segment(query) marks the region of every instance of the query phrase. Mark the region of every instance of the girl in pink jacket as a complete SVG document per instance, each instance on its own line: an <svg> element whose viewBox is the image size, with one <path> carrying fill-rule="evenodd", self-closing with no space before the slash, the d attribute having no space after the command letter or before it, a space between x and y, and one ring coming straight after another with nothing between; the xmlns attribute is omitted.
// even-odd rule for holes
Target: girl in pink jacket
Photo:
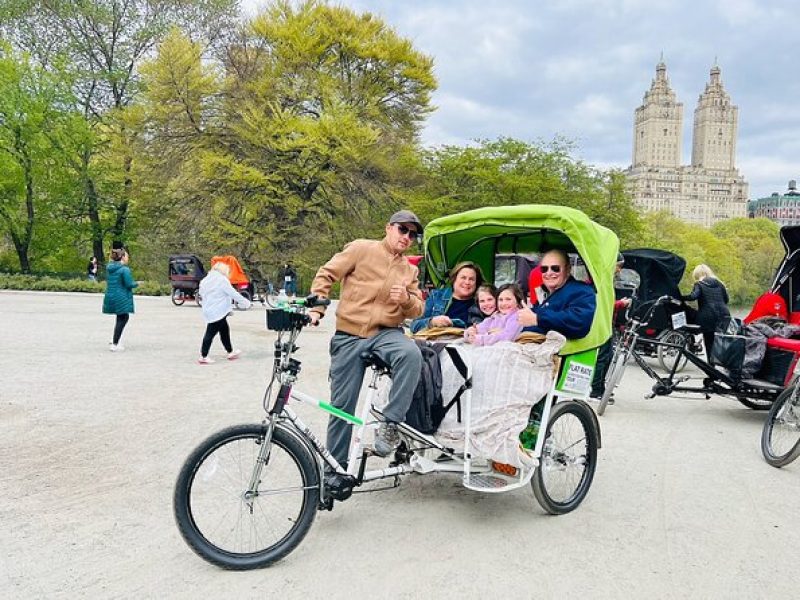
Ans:
<svg viewBox="0 0 800 600"><path fill-rule="evenodd" d="M464 334L467 342L480 346L492 345L501 341L513 341L520 335L523 326L518 322L518 312L524 301L524 296L520 287L514 283L504 285L499 288L497 299L498 312L478 324L467 329Z"/></svg>

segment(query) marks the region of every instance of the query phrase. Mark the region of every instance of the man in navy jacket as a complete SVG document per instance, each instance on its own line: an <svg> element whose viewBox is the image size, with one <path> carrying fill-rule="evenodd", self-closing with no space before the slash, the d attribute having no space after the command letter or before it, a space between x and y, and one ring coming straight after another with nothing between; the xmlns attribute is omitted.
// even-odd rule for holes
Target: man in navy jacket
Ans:
<svg viewBox="0 0 800 600"><path fill-rule="evenodd" d="M589 333L596 308L596 293L591 285L578 281L571 277L568 254L561 250L550 250L543 256L540 265L542 273L543 285L536 290L538 301L530 310L522 310L519 314L519 321L525 326L523 330L540 333L555 330L571 340L584 337Z"/></svg>

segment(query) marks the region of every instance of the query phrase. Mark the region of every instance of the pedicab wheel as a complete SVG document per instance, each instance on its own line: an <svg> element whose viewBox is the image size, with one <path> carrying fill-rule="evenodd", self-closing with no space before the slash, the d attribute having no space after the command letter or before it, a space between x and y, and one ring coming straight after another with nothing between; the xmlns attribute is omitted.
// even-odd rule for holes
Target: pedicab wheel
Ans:
<svg viewBox="0 0 800 600"><path fill-rule="evenodd" d="M761 443L762 454L767 462L772 466L779 468L792 462L800 456L800 395L794 393L796 387L792 386L781 393L774 403L769 413L762 430Z"/></svg>
<svg viewBox="0 0 800 600"><path fill-rule="evenodd" d="M666 371L671 371L676 362L678 363L675 372L679 372L684 369L688 361L686 357L680 353L677 349L659 345L657 348L657 356L660 366ZM665 331L659 336L658 341L677 345L684 346L686 341L686 335L680 331Z"/></svg>
<svg viewBox="0 0 800 600"><path fill-rule="evenodd" d="M173 289L171 296L172 303L176 306L182 306L185 302L185 296L181 289Z"/></svg>
<svg viewBox="0 0 800 600"><path fill-rule="evenodd" d="M181 469L174 492L173 507L178 528L186 543L203 559L224 569L245 570L265 567L285 557L303 540L314 520L319 502L319 477L316 461L307 448L291 434L280 428L274 429L268 461L263 467L254 494L246 494L264 440L265 426L258 424L233 426L210 436L193 451Z"/></svg>
<svg viewBox="0 0 800 600"><path fill-rule="evenodd" d="M564 401L554 405L545 433L545 439L539 465L532 481L533 492L537 500L544 510L551 514L564 514L572 511L581 503L588 492L592 482L597 463L598 433L592 411L585 404L572 401Z"/></svg>

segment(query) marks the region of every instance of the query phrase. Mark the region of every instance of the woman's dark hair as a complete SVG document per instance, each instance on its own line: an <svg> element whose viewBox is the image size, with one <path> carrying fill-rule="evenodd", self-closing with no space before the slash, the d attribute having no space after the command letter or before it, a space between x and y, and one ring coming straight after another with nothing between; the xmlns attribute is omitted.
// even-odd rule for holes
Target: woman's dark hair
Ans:
<svg viewBox="0 0 800 600"><path fill-rule="evenodd" d="M483 284L484 278L480 267L472 261L463 261L455 265L449 272L449 278L451 285L455 283L458 273L465 268L471 268L476 274L476 291Z"/></svg>
<svg viewBox="0 0 800 600"><path fill-rule="evenodd" d="M517 301L518 308L522 308L524 304L525 299L524 294L521 288L518 284L514 283L508 283L501 286L497 291L497 298L503 291L510 290Z"/></svg>
<svg viewBox="0 0 800 600"><path fill-rule="evenodd" d="M126 251L122 248L116 248L111 251L111 260L114 261L120 261L122 258L126 253Z"/></svg>

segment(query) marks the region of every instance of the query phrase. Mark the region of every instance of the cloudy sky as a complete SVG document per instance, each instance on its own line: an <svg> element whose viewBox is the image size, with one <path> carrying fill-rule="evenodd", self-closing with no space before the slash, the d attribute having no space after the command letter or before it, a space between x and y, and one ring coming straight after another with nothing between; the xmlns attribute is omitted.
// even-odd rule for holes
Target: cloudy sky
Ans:
<svg viewBox="0 0 800 600"><path fill-rule="evenodd" d="M434 60L439 86L432 100L438 108L431 116L422 135L425 145L466 144L475 139L506 136L529 141L548 140L561 135L575 142L579 158L601 167L627 167L631 161L633 113L653 79L662 51L670 82L684 108L684 165L691 161L691 129L694 109L716 57L725 87L739 109L738 168L750 184L751 198L785 191L788 179L800 179L800 84L797 80L800 48L796 43L799 11L795 0L530 0L526 1L420 0L339 0L338 4L377 14ZM264 0L242 0L246 10L253 11Z"/></svg>

